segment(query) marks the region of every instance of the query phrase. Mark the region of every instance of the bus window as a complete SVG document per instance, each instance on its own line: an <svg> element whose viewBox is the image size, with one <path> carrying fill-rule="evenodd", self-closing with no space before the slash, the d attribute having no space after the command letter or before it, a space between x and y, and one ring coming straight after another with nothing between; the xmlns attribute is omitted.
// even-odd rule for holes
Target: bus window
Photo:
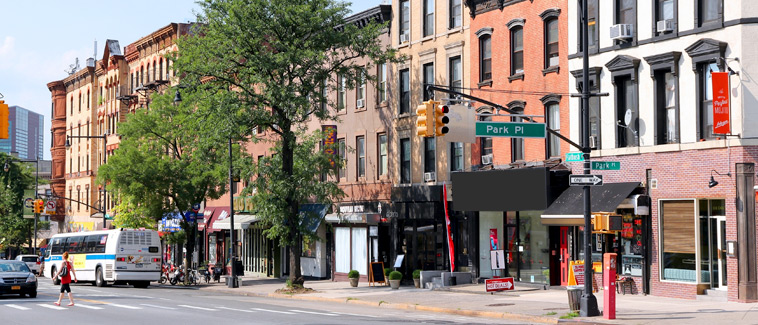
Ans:
<svg viewBox="0 0 758 325"><path fill-rule="evenodd" d="M86 237L86 247L85 252L88 253L93 253L97 251L97 248L96 248L99 237L98 235L90 235Z"/></svg>

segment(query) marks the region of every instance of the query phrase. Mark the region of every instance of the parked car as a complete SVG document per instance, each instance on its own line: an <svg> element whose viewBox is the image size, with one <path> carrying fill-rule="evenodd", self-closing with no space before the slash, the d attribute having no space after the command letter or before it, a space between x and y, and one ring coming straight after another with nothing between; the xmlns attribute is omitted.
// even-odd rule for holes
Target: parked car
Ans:
<svg viewBox="0 0 758 325"><path fill-rule="evenodd" d="M29 269L35 274L39 274L41 268L40 267L41 260L39 256L35 255L18 255L15 260L17 261L21 261L25 262Z"/></svg>
<svg viewBox="0 0 758 325"><path fill-rule="evenodd" d="M35 276L24 262L12 260L0 260L0 295L5 294L18 294L22 296L27 295L32 298L36 298L38 285L36 276Z"/></svg>

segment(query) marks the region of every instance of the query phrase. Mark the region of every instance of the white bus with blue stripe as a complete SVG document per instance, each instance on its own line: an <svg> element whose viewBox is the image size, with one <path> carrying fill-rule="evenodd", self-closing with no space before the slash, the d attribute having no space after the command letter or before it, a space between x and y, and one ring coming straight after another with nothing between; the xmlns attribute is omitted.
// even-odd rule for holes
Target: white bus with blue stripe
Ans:
<svg viewBox="0 0 758 325"><path fill-rule="evenodd" d="M160 241L157 230L129 229L121 229L57 234L50 239L44 260L43 276L52 276L60 269L62 261L62 254L68 250L78 281L90 281L99 287L105 286L109 283L120 284L130 284L136 287L143 288L148 287L151 281L159 281L161 274L161 264Z"/></svg>

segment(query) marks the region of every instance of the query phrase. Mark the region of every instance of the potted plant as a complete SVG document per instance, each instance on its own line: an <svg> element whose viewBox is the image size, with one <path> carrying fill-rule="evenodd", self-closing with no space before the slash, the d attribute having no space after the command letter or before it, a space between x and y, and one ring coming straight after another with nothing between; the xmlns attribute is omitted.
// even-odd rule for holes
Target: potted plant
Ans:
<svg viewBox="0 0 758 325"><path fill-rule="evenodd" d="M403 274L398 271L391 271L389 275L389 280L391 288L395 290L399 289L401 278L402 280L402 275Z"/></svg>
<svg viewBox="0 0 758 325"><path fill-rule="evenodd" d="M421 270L417 269L413 271L412 276L414 283L414 284L416 288L420 288L420 274Z"/></svg>
<svg viewBox="0 0 758 325"><path fill-rule="evenodd" d="M360 273L356 270L350 270L348 274L348 278L350 282L351 287L357 287L358 285Z"/></svg>
<svg viewBox="0 0 758 325"><path fill-rule="evenodd" d="M388 284L389 284L389 275L392 271L392 268L384 268L384 273L385 283Z"/></svg>

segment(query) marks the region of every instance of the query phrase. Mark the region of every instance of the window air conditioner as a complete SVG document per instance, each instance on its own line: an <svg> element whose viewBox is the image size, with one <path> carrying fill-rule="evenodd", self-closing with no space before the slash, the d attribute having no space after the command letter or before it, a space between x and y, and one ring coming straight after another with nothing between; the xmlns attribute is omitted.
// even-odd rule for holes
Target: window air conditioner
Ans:
<svg viewBox="0 0 758 325"><path fill-rule="evenodd" d="M592 149L597 149L598 147L598 137L596 136L590 136L589 139L589 147Z"/></svg>
<svg viewBox="0 0 758 325"><path fill-rule="evenodd" d="M669 19L665 20L657 21L657 32L662 33L668 32L672 32L673 31L675 27L675 23L673 19Z"/></svg>
<svg viewBox="0 0 758 325"><path fill-rule="evenodd" d="M424 182L428 182L435 181L436 179L436 173L434 172L428 172L424 173Z"/></svg>
<svg viewBox="0 0 758 325"><path fill-rule="evenodd" d="M405 43L409 41L409 35L408 33L404 33L400 35L400 43Z"/></svg>
<svg viewBox="0 0 758 325"><path fill-rule="evenodd" d="M629 40L633 38L633 24L617 24L612 26L611 25L610 33L611 39L616 40Z"/></svg>
<svg viewBox="0 0 758 325"><path fill-rule="evenodd" d="M357 107L361 108L364 107L364 100L362 99L358 99L357 102Z"/></svg>
<svg viewBox="0 0 758 325"><path fill-rule="evenodd" d="M489 154L481 156L481 164L484 165L490 165L492 164L493 156L492 154Z"/></svg>

